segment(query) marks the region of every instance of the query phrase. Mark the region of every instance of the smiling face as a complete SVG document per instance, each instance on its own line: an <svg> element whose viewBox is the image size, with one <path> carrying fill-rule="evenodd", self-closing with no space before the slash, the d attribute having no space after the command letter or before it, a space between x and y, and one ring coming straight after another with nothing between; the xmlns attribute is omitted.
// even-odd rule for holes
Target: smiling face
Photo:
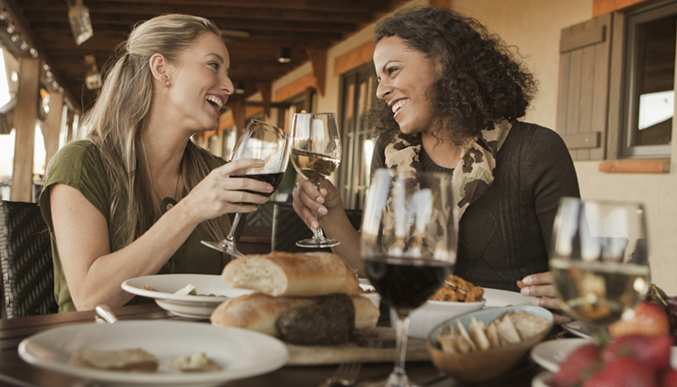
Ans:
<svg viewBox="0 0 677 387"><path fill-rule="evenodd" d="M190 46L179 52L176 60L168 64L167 68L170 81L166 101L166 108L178 113L178 123L193 130L209 130L217 127L220 115L224 112L226 103L234 89L233 84L228 75L230 64L229 53L222 40L216 35L212 33L203 33ZM169 110L168 114L173 115Z"/></svg>
<svg viewBox="0 0 677 387"><path fill-rule="evenodd" d="M379 82L377 89L377 97L385 102L391 109L395 120L399 126L401 132L407 134L422 132L429 130L433 123L433 115L430 96L433 84L437 78L437 73L435 61L427 57L422 53L410 47L400 38L396 36L382 38L376 45L373 60Z"/></svg>

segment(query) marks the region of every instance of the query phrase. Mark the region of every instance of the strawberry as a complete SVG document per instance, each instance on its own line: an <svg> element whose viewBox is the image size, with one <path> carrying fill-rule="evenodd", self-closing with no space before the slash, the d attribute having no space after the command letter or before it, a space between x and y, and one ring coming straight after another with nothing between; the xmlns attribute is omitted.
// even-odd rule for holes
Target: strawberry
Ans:
<svg viewBox="0 0 677 387"><path fill-rule="evenodd" d="M597 371L601 365L601 356L600 349L595 343L589 343L581 346L572 351L560 365L559 369L553 376L552 380L554 385L560 387L571 387L580 385L585 380Z"/></svg>
<svg viewBox="0 0 677 387"><path fill-rule="evenodd" d="M634 309L634 316L629 319L619 321L609 326L609 331L612 337L617 337L627 335L637 334L651 336L658 336L669 335L670 327L668 316L664 309L660 306L654 303L648 302L642 302Z"/></svg>
<svg viewBox="0 0 677 387"><path fill-rule="evenodd" d="M622 357L605 364L603 368L584 383L582 387L657 387L653 370L646 367L639 362L631 358L626 357Z"/></svg>
<svg viewBox="0 0 677 387"><path fill-rule="evenodd" d="M630 335L628 336L622 336L615 339L608 345L602 356L605 362L610 362L622 357L632 357L643 365L652 369L657 370L668 368L670 363L672 338L668 336L652 336Z"/></svg>
<svg viewBox="0 0 677 387"><path fill-rule="evenodd" d="M662 381L661 386L664 387L677 387L677 370L673 369L667 369L663 374L661 379Z"/></svg>

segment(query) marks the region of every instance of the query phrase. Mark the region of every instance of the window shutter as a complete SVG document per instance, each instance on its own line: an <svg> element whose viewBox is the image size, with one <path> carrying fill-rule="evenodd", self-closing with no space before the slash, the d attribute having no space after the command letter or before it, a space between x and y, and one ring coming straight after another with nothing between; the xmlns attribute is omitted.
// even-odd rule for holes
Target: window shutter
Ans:
<svg viewBox="0 0 677 387"><path fill-rule="evenodd" d="M608 130L609 86L612 27L613 14L606 14L562 30L560 40L559 86L558 95L557 130L567 145L574 160L597 160L604 159Z"/></svg>

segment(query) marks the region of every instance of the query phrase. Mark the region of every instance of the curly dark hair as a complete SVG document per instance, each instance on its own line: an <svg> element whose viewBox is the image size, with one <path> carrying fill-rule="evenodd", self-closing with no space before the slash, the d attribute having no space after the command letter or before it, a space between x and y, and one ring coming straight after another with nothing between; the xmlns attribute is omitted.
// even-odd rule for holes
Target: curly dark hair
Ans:
<svg viewBox="0 0 677 387"><path fill-rule="evenodd" d="M512 121L523 116L536 89L534 78L513 56L498 36L490 34L484 26L477 21L450 10L426 7L402 11L384 20L376 27L375 42L387 37L396 36L404 40L407 45L440 62L442 66L440 79L436 80L430 94L434 116L440 121L441 127L451 131L451 138L458 143L466 138L476 136L482 130L493 127L497 121L504 120ZM382 104L376 111L377 125L385 129L398 129L391 110Z"/></svg>

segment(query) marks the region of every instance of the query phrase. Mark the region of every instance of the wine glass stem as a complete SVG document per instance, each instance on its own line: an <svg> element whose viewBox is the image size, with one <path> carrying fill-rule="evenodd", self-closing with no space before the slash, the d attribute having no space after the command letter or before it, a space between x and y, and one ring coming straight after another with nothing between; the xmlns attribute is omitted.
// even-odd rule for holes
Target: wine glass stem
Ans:
<svg viewBox="0 0 677 387"><path fill-rule="evenodd" d="M389 378L386 385L387 387L402 386L409 386L408 378L406 374L405 367L406 358L409 322L409 318L408 314L402 316L393 308L391 308L391 321L395 321L396 337L396 356L394 369Z"/></svg>
<svg viewBox="0 0 677 387"><path fill-rule="evenodd" d="M318 221L318 227L312 230L313 232L313 239L316 241L323 241L325 240L325 236L321 225L319 225L319 219L322 215L318 213L317 215ZM319 192L321 186L320 185L320 181L317 181L313 182Z"/></svg>
<svg viewBox="0 0 677 387"><path fill-rule="evenodd" d="M228 234L226 237L226 239L231 245L235 245L234 235L237 229L237 227L240 221L241 215L240 213L236 213L234 217L234 219Z"/></svg>

